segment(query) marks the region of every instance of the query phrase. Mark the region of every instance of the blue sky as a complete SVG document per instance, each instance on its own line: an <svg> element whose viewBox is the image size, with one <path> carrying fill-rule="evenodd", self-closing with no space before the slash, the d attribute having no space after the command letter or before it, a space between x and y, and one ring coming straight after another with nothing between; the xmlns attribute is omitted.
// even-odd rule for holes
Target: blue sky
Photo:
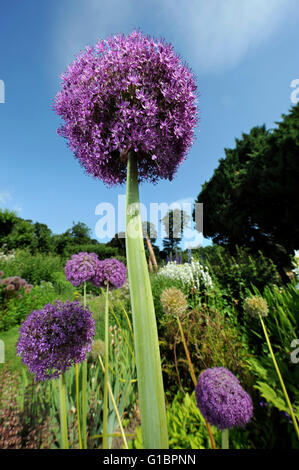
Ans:
<svg viewBox="0 0 299 470"><path fill-rule="evenodd" d="M154 186L145 182L140 189L142 202L148 207L151 202L191 201L197 196L203 183L211 177L219 159L224 156L224 148L234 146L234 139L254 126L264 124L271 128L291 106L292 81L299 78L299 2L295 0L115 0L54 0L43 2L34 0L24 2L2 2L0 9L1 26L0 33L0 79L5 83L5 103L0 103L0 206L16 210L21 217L45 223L57 234L71 227L73 221L85 222L94 231L99 216L94 213L98 203L107 202L117 206L118 195L125 195L125 187L108 188L101 182L86 175L68 148L65 140L56 134L61 119L51 110L51 103L60 86L60 75L78 52L88 44L92 45L101 37L120 32L127 34L137 27L147 34L165 38L192 68L196 76L200 94L199 105L200 122L196 132L196 140L186 160L171 183L165 180Z"/></svg>

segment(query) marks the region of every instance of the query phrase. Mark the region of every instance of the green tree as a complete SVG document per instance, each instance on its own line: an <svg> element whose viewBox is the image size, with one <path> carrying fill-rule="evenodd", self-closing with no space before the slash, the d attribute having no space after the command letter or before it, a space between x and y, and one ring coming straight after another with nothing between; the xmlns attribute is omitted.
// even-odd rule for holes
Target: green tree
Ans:
<svg viewBox="0 0 299 470"><path fill-rule="evenodd" d="M5 239L11 232L16 223L20 220L17 216L15 212L10 211L7 209L0 209L0 244L5 243Z"/></svg>
<svg viewBox="0 0 299 470"><path fill-rule="evenodd" d="M89 245L87 246L94 245L98 241L90 239L90 230L88 226L84 223L81 222L73 223L72 227L61 234L57 234L53 236L53 243L55 248L55 252L60 255L66 257L70 254L77 253L84 250L81 249L82 246Z"/></svg>
<svg viewBox="0 0 299 470"><path fill-rule="evenodd" d="M91 231L89 227L86 224L81 222L77 222L77 223L73 222L73 226L70 230L70 234L75 244L81 244L90 243L91 241L90 235Z"/></svg>
<svg viewBox="0 0 299 470"><path fill-rule="evenodd" d="M120 233L116 233L112 239L106 244L108 246L106 247L116 248L119 253L119 255L124 256L126 256L126 250L125 233L123 232L118 232Z"/></svg>
<svg viewBox="0 0 299 470"><path fill-rule="evenodd" d="M55 234L53 237L54 251L58 254L65 257L65 253L71 249L72 249L73 245L73 239L70 232L69 228L67 231L62 234Z"/></svg>
<svg viewBox="0 0 299 470"><path fill-rule="evenodd" d="M32 253L36 250L37 243L34 231L34 226L30 220L19 219L13 226L12 230L6 238L5 241L9 249L24 248L29 248Z"/></svg>
<svg viewBox="0 0 299 470"><path fill-rule="evenodd" d="M36 239L36 247L37 251L41 252L48 253L52 251L54 246L53 240L53 236L51 231L46 224L41 224L43 223L36 222L34 225L34 235Z"/></svg>

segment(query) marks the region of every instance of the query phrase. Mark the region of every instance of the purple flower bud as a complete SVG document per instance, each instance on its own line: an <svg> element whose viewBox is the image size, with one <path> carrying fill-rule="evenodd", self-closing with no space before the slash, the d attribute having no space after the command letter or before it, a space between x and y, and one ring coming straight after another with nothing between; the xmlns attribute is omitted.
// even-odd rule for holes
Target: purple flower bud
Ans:
<svg viewBox="0 0 299 470"><path fill-rule="evenodd" d="M208 369L201 373L196 387L195 394L198 407L207 421L221 430L236 427L243 427L252 418L253 407L251 399L247 392L245 392L237 378L229 370L224 367L217 367Z"/></svg>

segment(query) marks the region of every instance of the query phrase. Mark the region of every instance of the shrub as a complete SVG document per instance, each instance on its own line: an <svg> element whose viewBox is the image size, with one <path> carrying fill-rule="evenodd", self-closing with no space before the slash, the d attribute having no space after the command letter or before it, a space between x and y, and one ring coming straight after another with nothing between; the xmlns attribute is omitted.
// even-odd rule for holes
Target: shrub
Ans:
<svg viewBox="0 0 299 470"><path fill-rule="evenodd" d="M97 255L100 260L112 257L114 258L118 258L118 249L113 247L109 247L104 244L80 244L67 246L64 250L63 254L66 260L70 258L74 254L81 252L93 253L97 254Z"/></svg>
<svg viewBox="0 0 299 470"><path fill-rule="evenodd" d="M6 331L12 327L19 324L34 310L38 310L48 303L52 302L58 297L52 284L47 282L43 282L38 286L33 287L31 291L20 299L16 297L11 298L9 302L5 306L0 313L0 331Z"/></svg>
<svg viewBox="0 0 299 470"><path fill-rule="evenodd" d="M278 284L280 280L276 267L272 261L264 256L261 251L256 255L251 255L247 249L236 247L236 256L231 255L225 248L218 246L213 246L199 249L195 252L194 256L199 259L205 265L209 267L212 278L222 291L228 300L241 300L240 307L240 311L242 311L242 303L246 296L246 290L252 284L259 289L263 289L268 285Z"/></svg>
<svg viewBox="0 0 299 470"><path fill-rule="evenodd" d="M199 302L197 308L189 309L181 320L182 327L196 375L206 368L220 366L228 368L241 379L246 387L251 385L246 362L248 355L248 349L237 326L234 322L232 312L230 317L227 313L227 307L220 304L219 300L216 308L213 297L206 297L205 302ZM163 364L163 370L167 393L172 397L177 390L178 383L182 390L188 389L193 386L182 338L176 319L170 316L164 315L159 322L161 354L164 359Z"/></svg>
<svg viewBox="0 0 299 470"><path fill-rule="evenodd" d="M34 255L30 254L28 250L16 251L15 258L8 261L4 260L0 260L0 270L4 271L5 276L19 276L25 279L28 283L36 285L43 281L53 282L56 276L52 274L59 271L63 272L63 268L64 266L60 257L55 255L36 254Z"/></svg>

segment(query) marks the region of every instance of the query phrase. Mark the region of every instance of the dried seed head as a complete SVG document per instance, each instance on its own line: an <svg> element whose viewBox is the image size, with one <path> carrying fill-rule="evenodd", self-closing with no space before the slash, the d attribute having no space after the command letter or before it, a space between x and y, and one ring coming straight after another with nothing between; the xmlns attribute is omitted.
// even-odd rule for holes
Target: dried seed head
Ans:
<svg viewBox="0 0 299 470"><path fill-rule="evenodd" d="M91 353L94 358L97 358L98 355L103 356L104 354L105 347L105 343L102 340L98 339L93 342L92 349Z"/></svg>
<svg viewBox="0 0 299 470"><path fill-rule="evenodd" d="M263 298L259 296L254 296L250 298L249 297L245 299L245 304L244 306L247 313L251 316L256 318L260 316L265 317L267 316L269 311L268 308L267 301Z"/></svg>
<svg viewBox="0 0 299 470"><path fill-rule="evenodd" d="M187 301L183 292L176 288L168 288L163 291L160 299L164 311L167 315L171 315L181 317L184 315L188 307Z"/></svg>

